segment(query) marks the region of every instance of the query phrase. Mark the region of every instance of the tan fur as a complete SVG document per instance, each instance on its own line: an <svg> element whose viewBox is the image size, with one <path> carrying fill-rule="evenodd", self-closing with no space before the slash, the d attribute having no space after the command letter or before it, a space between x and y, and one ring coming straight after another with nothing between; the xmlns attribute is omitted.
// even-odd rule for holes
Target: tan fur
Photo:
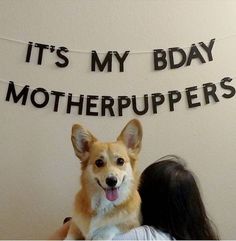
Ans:
<svg viewBox="0 0 236 241"><path fill-rule="evenodd" d="M136 164L139 152L141 148L142 130L141 126L138 120L131 120L125 127L115 142L108 142L106 143L98 141L90 132L80 125L77 124L72 127L72 137L71 137L76 156L81 160L81 167L82 173L80 178L81 184L81 189L75 196L73 221L68 234L68 239L79 239L90 238L91 232L100 228L113 226L117 228L122 232L126 232L130 229L139 225L140 209L140 198L137 191L138 183L138 175L136 169ZM111 208L103 213L102 214L100 208L93 207L92 201L96 192L102 193L102 189L98 184L94 184L94 179L98 179L102 186L106 185L106 178L109 173L115 175L122 184L126 177L126 172L131 169L134 180L130 183L129 194L126 199L116 205L111 204ZM102 159L105 163L103 167L97 167L95 163L97 159ZM116 162L118 158L124 158L124 166L118 166ZM93 235L92 238L97 239Z"/></svg>

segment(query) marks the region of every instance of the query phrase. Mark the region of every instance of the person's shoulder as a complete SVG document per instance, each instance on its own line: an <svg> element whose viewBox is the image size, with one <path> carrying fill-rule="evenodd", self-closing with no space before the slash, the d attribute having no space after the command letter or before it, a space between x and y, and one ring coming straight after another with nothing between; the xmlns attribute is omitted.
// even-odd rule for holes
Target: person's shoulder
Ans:
<svg viewBox="0 0 236 241"><path fill-rule="evenodd" d="M167 233L163 232L162 231L151 226L143 225L145 226L140 226L144 229L146 233L145 237L146 236L148 240L172 240L171 236Z"/></svg>
<svg viewBox="0 0 236 241"><path fill-rule="evenodd" d="M122 234L119 235L114 238L116 240L171 240L171 236L151 226L144 225L144 226L137 227L133 229L126 233Z"/></svg>

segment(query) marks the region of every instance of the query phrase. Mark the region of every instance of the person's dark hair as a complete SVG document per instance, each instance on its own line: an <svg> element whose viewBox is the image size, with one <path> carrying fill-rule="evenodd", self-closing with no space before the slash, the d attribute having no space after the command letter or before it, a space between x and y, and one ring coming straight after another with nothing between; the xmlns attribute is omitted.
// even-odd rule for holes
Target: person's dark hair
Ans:
<svg viewBox="0 0 236 241"><path fill-rule="evenodd" d="M196 182L193 174L188 170L185 167L181 162L184 163L182 159L174 155L170 155L162 158L158 161L152 164L144 170L141 176L139 190L142 202L141 205L141 210L143 218L142 224L152 226L166 233L170 234L171 238L180 239L202 239L206 240L219 239L217 234L213 229L211 222L207 216L203 202Z"/></svg>

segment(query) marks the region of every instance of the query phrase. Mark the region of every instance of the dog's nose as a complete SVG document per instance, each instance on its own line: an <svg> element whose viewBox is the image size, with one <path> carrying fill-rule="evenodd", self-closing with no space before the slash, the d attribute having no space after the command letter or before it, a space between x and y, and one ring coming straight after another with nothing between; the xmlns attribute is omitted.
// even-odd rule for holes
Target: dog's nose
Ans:
<svg viewBox="0 0 236 241"><path fill-rule="evenodd" d="M106 184L110 187L115 187L115 186L117 183L117 178L114 176L110 176L112 177L107 177L106 180Z"/></svg>

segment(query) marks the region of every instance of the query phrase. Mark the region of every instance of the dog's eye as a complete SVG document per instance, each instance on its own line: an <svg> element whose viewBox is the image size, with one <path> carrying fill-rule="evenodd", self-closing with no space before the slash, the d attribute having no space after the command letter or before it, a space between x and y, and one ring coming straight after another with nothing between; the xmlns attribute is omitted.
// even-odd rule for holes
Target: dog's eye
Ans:
<svg viewBox="0 0 236 241"><path fill-rule="evenodd" d="M99 167L103 167L105 164L105 162L101 159L99 159L95 161L96 166Z"/></svg>
<svg viewBox="0 0 236 241"><path fill-rule="evenodd" d="M124 165L124 159L122 158L118 158L116 162L118 163L116 164L121 166Z"/></svg>

